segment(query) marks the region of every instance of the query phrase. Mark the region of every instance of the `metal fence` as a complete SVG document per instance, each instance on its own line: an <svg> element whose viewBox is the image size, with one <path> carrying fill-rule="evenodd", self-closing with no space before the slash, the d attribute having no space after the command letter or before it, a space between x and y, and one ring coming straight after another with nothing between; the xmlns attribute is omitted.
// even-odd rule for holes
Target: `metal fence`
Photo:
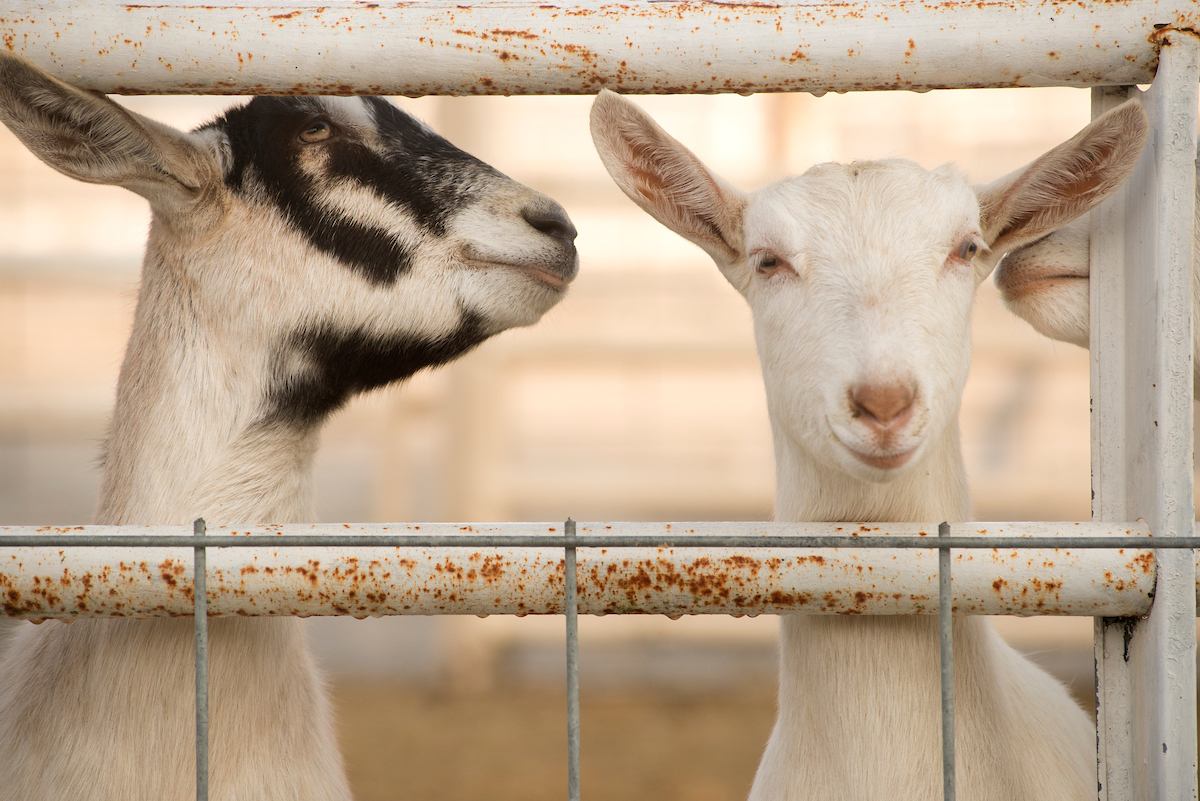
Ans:
<svg viewBox="0 0 1200 801"><path fill-rule="evenodd" d="M222 529L154 527L0 528L4 614L21 617L194 615L196 627L197 798L207 794L207 617L228 614L567 614L569 798L579 799L577 613L939 613L942 633L945 794L953 798L953 709L949 620L957 614L1082 614L1096 617L1099 798L1196 798L1196 573L1192 494L1192 228L1200 9L1188 1L1069 5L1043 0L1020 4L646 2L618 4L497 1L467 3L406 2L323 5L304 2L259 6L0 3L0 41L45 68L88 87L115 93L300 93L447 94L588 93L603 85L625 92L814 91L1061 85L1091 87L1097 114L1150 82L1143 99L1152 121L1152 135L1139 167L1119 196L1097 211L1092 236L1092 391L1094 518L1092 524L963 524L963 531L921 524L600 524L371 527L316 526ZM871 588L855 587L853 574L877 558ZM1030 548L1054 548L1054 560L1029 560Z"/></svg>

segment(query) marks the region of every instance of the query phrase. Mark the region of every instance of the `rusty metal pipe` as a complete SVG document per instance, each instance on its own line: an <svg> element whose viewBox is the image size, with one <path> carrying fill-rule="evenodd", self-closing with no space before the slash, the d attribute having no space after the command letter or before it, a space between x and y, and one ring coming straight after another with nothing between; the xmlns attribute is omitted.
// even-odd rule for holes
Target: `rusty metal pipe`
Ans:
<svg viewBox="0 0 1200 801"><path fill-rule="evenodd" d="M63 0L32 2L0 1L0 45L73 83L110 93L273 94L587 94L606 87L626 93L809 91L975 87L1122 85L1151 82L1156 69L1159 40L1165 30L1200 28L1200 8L1191 0L1126 0L1114 3L1065 3L1049 0L1009 3L950 3L903 0L853 0L849 2L577 2L556 5L543 0L378 2L366 3L288 2L262 4L158 2L144 5L103 0L84 4Z"/></svg>
<svg viewBox="0 0 1200 801"><path fill-rule="evenodd" d="M562 540L561 524L419 525L292 525L280 527L213 527L207 532L209 613L216 615L562 614L564 610L564 552L561 547L288 547L279 541L296 537L334 543L345 537L417 535L439 542L479 541L490 536ZM579 611L584 614L934 614L938 610L937 548L653 547L589 547L588 541L661 541L676 535L719 541L735 536L772 543L785 536L819 539L842 536L916 538L936 532L936 525L712 523L680 524L603 523L578 525ZM972 524L955 527L955 540L981 546L985 537L1057 537L1062 548L966 548L953 552L954 604L956 614L1069 614L1114 617L1144 614L1150 607L1154 578L1153 552L1128 548L1101 550L1069 547L1069 543L1102 537L1139 538L1150 536L1145 524ZM190 526L130 527L0 528L0 543L54 531L63 544L53 547L0 547L0 599L4 615L28 618L185 616L193 613L191 537L179 536L182 547L69 547L67 543L106 534L153 537L190 534ZM275 539L274 546L220 547L221 538L241 544L247 536Z"/></svg>

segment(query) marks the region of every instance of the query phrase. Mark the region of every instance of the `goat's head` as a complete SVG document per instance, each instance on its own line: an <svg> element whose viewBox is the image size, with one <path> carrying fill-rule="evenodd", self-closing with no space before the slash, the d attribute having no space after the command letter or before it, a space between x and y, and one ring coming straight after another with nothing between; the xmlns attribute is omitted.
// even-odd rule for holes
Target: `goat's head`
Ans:
<svg viewBox="0 0 1200 801"><path fill-rule="evenodd" d="M1083 217L1039 240L1010 253L1001 263L995 272L995 282L1008 309L1048 337L1088 348L1090 339L1090 230L1088 218ZM1193 234L1200 242L1200 181L1195 188L1195 210ZM1200 280L1193 280L1193 315L1200 314ZM1200 397L1200 358L1194 361L1194 390ZM1200 354L1200 326L1193 325L1194 351ZM1193 255L1193 276L1200 274L1200 248Z"/></svg>
<svg viewBox="0 0 1200 801"><path fill-rule="evenodd" d="M260 353L264 418L303 424L316 422L351 395L449 360L503 329L533 324L563 296L577 269L574 228L561 206L454 147L409 115L380 98L259 97L188 134L128 111L103 96L65 84L10 54L0 53L0 118L43 162L81 181L123 186L149 199L154 213L142 291L175 294L241 353Z"/></svg>
<svg viewBox="0 0 1200 801"><path fill-rule="evenodd" d="M602 161L623 191L654 218L704 249L750 305L775 430L822 463L867 481L887 481L919 462L923 451L955 421L970 360L970 318L974 291L1005 252L1036 239L1074 219L1115 189L1130 171L1142 147L1148 123L1137 103L1122 106L1025 168L987 186L974 188L949 166L927 171L905 160L821 165L750 194L732 188L633 104L605 91L592 107L592 134Z"/></svg>

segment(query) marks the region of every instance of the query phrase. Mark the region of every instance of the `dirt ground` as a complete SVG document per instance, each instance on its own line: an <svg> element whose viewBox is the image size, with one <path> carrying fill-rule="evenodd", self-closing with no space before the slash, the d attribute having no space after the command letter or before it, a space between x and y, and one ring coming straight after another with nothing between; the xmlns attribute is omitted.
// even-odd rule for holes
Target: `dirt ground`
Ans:
<svg viewBox="0 0 1200 801"><path fill-rule="evenodd" d="M504 689L484 694L451 694L386 683L337 683L333 688L343 749L356 801L561 801L566 792L566 715L564 689ZM587 800L651 798L661 801L738 801L745 799L774 718L775 690L773 686L680 694L642 690L581 693L581 793Z"/></svg>
<svg viewBox="0 0 1200 801"><path fill-rule="evenodd" d="M564 689L501 688L493 692L468 694L440 692L391 683L339 683L333 687L343 748L356 801L561 801L566 795L566 717ZM656 690L609 690L581 693L581 795L588 801L651 799L658 801L744 801L774 719L775 687L766 685L684 693ZM1091 694L1091 687L1072 688L1081 701Z"/></svg>

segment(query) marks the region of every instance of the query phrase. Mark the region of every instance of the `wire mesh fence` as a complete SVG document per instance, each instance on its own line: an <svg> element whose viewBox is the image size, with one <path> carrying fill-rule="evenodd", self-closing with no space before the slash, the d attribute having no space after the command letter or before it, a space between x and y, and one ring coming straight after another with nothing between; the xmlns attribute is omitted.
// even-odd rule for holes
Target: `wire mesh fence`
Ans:
<svg viewBox="0 0 1200 801"><path fill-rule="evenodd" d="M455 577L443 590L450 599L441 611L454 614L481 608L464 588L475 580L465 571L448 571L445 565L456 557L464 564L488 564L497 584L513 565L529 565L518 556L521 551L554 552L548 587L539 589L526 567L515 567L531 597L543 590L555 599L539 611L566 614L568 799L579 800L580 727L578 657L578 602L596 588L580 587L579 551L616 554L602 571L584 557L585 577L607 575L614 586L625 588L625 604L602 608L589 604L592 613L639 613L659 609L656 599L682 588L696 599L689 611L715 611L703 602L706 592L732 590L736 579L721 587L696 576L663 580L664 576L682 576L672 567L647 582L646 564L676 559L685 551L701 550L700 562L747 565L770 574L765 585L797 598L818 592L822 574L841 578L846 564L859 573L863 551L886 555L896 551L938 555L931 575L923 575L917 563L906 561L898 572L873 576L872 594L919 597L919 585L937 583L934 595L900 613L939 615L944 798L955 798L953 656L952 620L955 614L986 613L987 607L956 591L952 557L974 554L988 555L983 575L1020 596L1034 586L1051 590L1022 611L1027 614L1094 614L1112 596L1140 604L1128 611L1144 615L1153 599L1137 591L1139 576L1154 576L1156 551L1200 548L1200 537L1156 538L1141 521L1113 527L1099 524L903 525L677 523L673 524L594 524L581 526L570 519L559 525L514 524L486 527L470 525L425 525L426 533L387 533L389 526L330 527L322 533L298 533L313 526L220 529L214 537L202 519L188 527L78 527L51 533L44 528L0 527L0 542L5 542L6 613L33 618L70 617L89 611L87 597L108 592L89 572L78 575L81 593L67 604L35 592L28 600L15 585L17 575L36 586L42 581L28 560L39 550L51 556L68 581L58 580L63 592L75 581L72 566L62 567L72 553L106 552L94 573L132 574L124 582L127 591L137 583L167 585L190 605L195 627L197 799L208 799L208 684L209 552L240 551L243 559L219 570L243 576L267 555L282 559L256 594L268 596L299 569L318 596L348 572L339 566L322 575L312 549L351 552L350 560L372 562L386 548L406 560L436 551L448 556L434 570ZM167 558L157 564L158 572L129 570L145 549L178 551L181 547L193 549L190 588L177 563ZM804 613L807 603L783 609L768 591L740 597L740 613ZM167 608L144 597L121 614L185 614L182 607ZM785 561L820 567L814 573L786 578ZM1013 565L1034 566L1022 581L1014 576ZM403 589L408 576L388 577L394 589ZM478 533L479 528L501 529L507 533ZM518 606L499 613L528 614ZM825 613L840 608L826 600ZM1013 557L1007 571L1002 565L1006 556ZM901 577L908 586L886 582ZM1083 552L1097 559L1073 559ZM266 607L257 614L279 614ZM1031 551L1044 558L1027 559Z"/></svg>

